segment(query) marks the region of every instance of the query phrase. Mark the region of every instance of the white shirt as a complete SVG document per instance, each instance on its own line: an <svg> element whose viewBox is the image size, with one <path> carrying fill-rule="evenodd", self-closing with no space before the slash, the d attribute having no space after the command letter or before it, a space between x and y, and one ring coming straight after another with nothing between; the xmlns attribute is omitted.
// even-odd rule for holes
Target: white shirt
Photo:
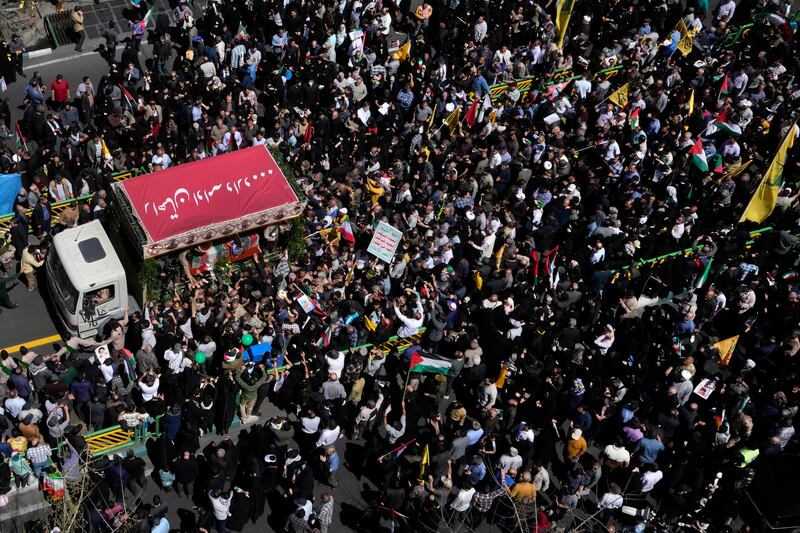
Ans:
<svg viewBox="0 0 800 533"><path fill-rule="evenodd" d="M8 415L14 418L16 418L25 406L26 401L20 397L15 398L7 398L5 401L5 408Z"/></svg>
<svg viewBox="0 0 800 533"><path fill-rule="evenodd" d="M522 466L523 462L522 457L518 455L514 456L504 454L500 458L498 465L506 470L513 468L518 470Z"/></svg>
<svg viewBox="0 0 800 533"><path fill-rule="evenodd" d="M168 363L170 370L175 374L181 373L183 369L182 364L183 355L181 351L175 352L171 350L166 350L164 353L164 358Z"/></svg>
<svg viewBox="0 0 800 533"><path fill-rule="evenodd" d="M337 426L333 429L324 429L321 433L317 441L316 446L320 447L333 445L339 437L341 430L339 426Z"/></svg>
<svg viewBox="0 0 800 533"><path fill-rule="evenodd" d="M581 99L585 98L591 92L592 88L592 84L587 80L579 80L574 83L575 89L578 93Z"/></svg>
<svg viewBox="0 0 800 533"><path fill-rule="evenodd" d="M467 511L470 507L473 498L476 492L472 487L468 490L461 489L457 494L455 498L450 505L450 509L451 508L456 511L463 512Z"/></svg>
<svg viewBox="0 0 800 533"><path fill-rule="evenodd" d="M733 15L736 9L736 4L734 0L731 0L719 6L719 9L717 17L718 20L722 20L728 22Z"/></svg>
<svg viewBox="0 0 800 533"><path fill-rule="evenodd" d="M395 312L397 316L403 324L398 330L397 333L398 337L403 338L416 335L423 324L423 318L418 319L411 317L407 317L401 313L401 311L395 307ZM418 302L416 311L422 314L424 311L421 302Z"/></svg>
<svg viewBox="0 0 800 533"><path fill-rule="evenodd" d="M622 507L623 503L623 496L620 494L615 494L608 492L603 495L598 503L598 509L618 509Z"/></svg>
<svg viewBox="0 0 800 533"><path fill-rule="evenodd" d="M159 378L156 378L152 386L148 385L144 382L139 382L139 387L142 393L142 398L145 403L151 400L158 394L158 390L160 383Z"/></svg>
<svg viewBox="0 0 800 533"><path fill-rule="evenodd" d="M652 490L655 486L663 477L663 473L659 470L653 472L647 472L641 476L642 486L641 492L648 492Z"/></svg>
<svg viewBox="0 0 800 533"><path fill-rule="evenodd" d="M618 144L614 139L608 145L605 156L605 159L608 160L612 159L615 157L620 155L621 151Z"/></svg>
<svg viewBox="0 0 800 533"><path fill-rule="evenodd" d="M593 250L590 255L589 260L591 264L596 264L602 261L605 257L605 249L603 248Z"/></svg>
<svg viewBox="0 0 800 533"><path fill-rule="evenodd" d="M208 343L198 344L197 350L205 354L208 359L212 358L216 349L216 343L212 340Z"/></svg>
<svg viewBox="0 0 800 533"><path fill-rule="evenodd" d="M331 373L335 373L340 376L345 365L345 357L340 354L338 358L334 359L326 355L325 357L329 374Z"/></svg>
<svg viewBox="0 0 800 533"><path fill-rule="evenodd" d="M617 462L621 463L627 466L630 461L630 453L624 448L618 448L612 444L607 445L603 452L606 457L611 460Z"/></svg>
<svg viewBox="0 0 800 533"><path fill-rule="evenodd" d="M605 355L608 351L608 350L614 342L614 338L607 338L604 334L595 339L594 344L598 346L598 350L601 355Z"/></svg>
<svg viewBox="0 0 800 533"><path fill-rule="evenodd" d="M482 21L475 24L474 27L474 40L478 43L482 42L486 36L488 27L486 21Z"/></svg>
<svg viewBox="0 0 800 533"><path fill-rule="evenodd" d="M492 407L496 401L497 395L497 386L493 383L489 383L482 386L480 391L478 400L481 407L488 409Z"/></svg>
<svg viewBox="0 0 800 533"><path fill-rule="evenodd" d="M534 443L535 435L532 429L530 428L524 431L520 431L516 437L516 440L519 442L528 441L526 442Z"/></svg>
<svg viewBox="0 0 800 533"><path fill-rule="evenodd" d="M501 49L495 52L494 60L495 59L509 67L513 66L511 60L512 56L511 52L507 49L504 53Z"/></svg>
<svg viewBox="0 0 800 533"><path fill-rule="evenodd" d="M320 417L311 418L305 417L301 417L301 421L302 431L306 434L313 434L317 432L319 428L320 422Z"/></svg>
<svg viewBox="0 0 800 533"><path fill-rule="evenodd" d="M233 494L232 494L226 499L223 497L214 498L211 491L209 491L209 498L212 505L213 513L216 519L221 520L225 520L231 515L229 510L231 505Z"/></svg>
<svg viewBox="0 0 800 533"><path fill-rule="evenodd" d="M152 348L155 348L156 344L156 338L152 326L146 329L142 330L142 348L148 345Z"/></svg>

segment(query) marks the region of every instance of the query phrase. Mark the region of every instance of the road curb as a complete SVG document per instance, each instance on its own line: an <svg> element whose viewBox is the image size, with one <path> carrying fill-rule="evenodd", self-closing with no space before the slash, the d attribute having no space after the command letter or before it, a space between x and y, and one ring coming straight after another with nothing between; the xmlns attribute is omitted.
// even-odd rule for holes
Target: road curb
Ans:
<svg viewBox="0 0 800 533"><path fill-rule="evenodd" d="M44 49L35 50L27 53L26 56L30 59L44 56L49 55L53 53L53 48L42 48Z"/></svg>

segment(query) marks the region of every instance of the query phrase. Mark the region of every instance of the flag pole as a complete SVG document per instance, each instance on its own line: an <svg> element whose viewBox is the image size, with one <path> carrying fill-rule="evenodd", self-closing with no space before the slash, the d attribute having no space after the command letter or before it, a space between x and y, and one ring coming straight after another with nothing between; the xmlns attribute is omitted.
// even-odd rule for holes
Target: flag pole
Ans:
<svg viewBox="0 0 800 533"><path fill-rule="evenodd" d="M404 387L403 390L403 394L401 403L404 403L406 395L408 383L410 378L411 371L409 367L405 381Z"/></svg>
<svg viewBox="0 0 800 533"><path fill-rule="evenodd" d="M381 462L380 461L391 454L408 446L414 443L418 439L414 438L406 443L399 446L391 450L378 458L377 461Z"/></svg>

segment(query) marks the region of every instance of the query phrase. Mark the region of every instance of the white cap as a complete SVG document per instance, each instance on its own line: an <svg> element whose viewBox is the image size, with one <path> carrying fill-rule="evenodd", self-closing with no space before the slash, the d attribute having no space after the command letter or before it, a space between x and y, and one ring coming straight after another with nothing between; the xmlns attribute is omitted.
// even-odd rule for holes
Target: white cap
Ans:
<svg viewBox="0 0 800 533"><path fill-rule="evenodd" d="M572 433L570 437L574 440L581 438L582 434L582 430L579 428L575 428Z"/></svg>
<svg viewBox="0 0 800 533"><path fill-rule="evenodd" d="M680 374L684 381L688 381L691 380L692 376L691 372L688 372L690 371L683 369Z"/></svg>

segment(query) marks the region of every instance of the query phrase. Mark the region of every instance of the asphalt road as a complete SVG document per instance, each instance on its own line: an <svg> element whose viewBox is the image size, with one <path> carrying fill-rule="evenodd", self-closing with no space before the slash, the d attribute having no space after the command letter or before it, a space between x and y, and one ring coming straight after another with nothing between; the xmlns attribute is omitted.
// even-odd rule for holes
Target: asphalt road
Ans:
<svg viewBox="0 0 800 533"><path fill-rule="evenodd" d="M107 63L94 50L100 42L87 40L82 53L77 53L72 46L60 47L49 55L27 60L23 66L28 78L20 78L14 83L8 85L8 89L2 96L7 99L12 112L12 124L22 116L22 110L17 107L22 103L26 84L34 72L38 72L47 87L60 73L69 82L73 96L84 75L89 75L96 86L102 76L108 72ZM27 293L24 286L20 284L9 290L12 301L19 304L19 308L12 310L4 310L0 318L0 348L16 348L20 343L30 347L40 345L47 346L55 340L51 337L56 334L56 328L45 304L46 287L42 286L33 293ZM142 63L151 57L151 46L145 45L139 59ZM6 140L6 144L13 150L17 145L14 137ZM120 46L117 51L118 57L121 52Z"/></svg>

